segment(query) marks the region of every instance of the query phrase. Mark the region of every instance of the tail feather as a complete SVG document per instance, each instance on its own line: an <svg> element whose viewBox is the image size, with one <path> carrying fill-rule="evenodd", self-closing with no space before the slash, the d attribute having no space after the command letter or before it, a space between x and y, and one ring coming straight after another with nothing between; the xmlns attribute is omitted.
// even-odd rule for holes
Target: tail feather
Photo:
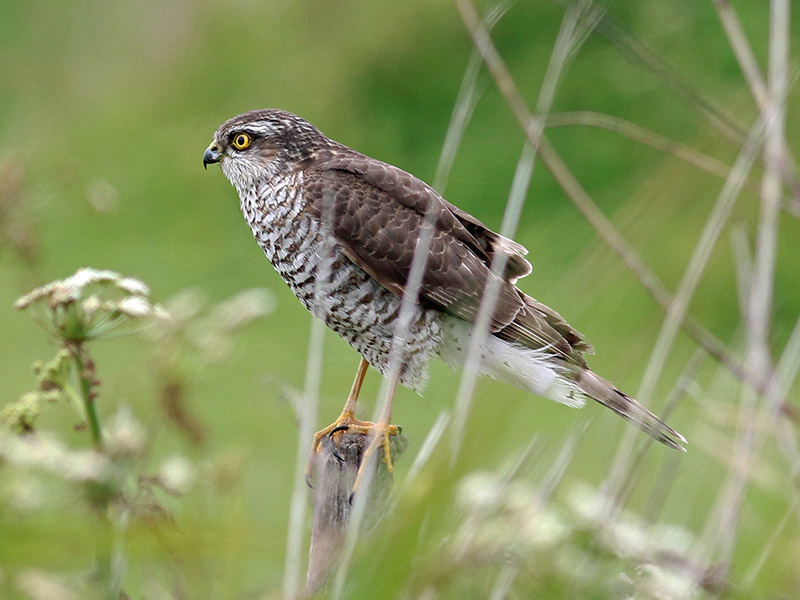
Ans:
<svg viewBox="0 0 800 600"><path fill-rule="evenodd" d="M571 363L556 356L550 346L534 348L490 334L482 342L479 362L474 367L477 373L503 381L534 394L574 407L581 407L588 396L609 408L666 446L683 451L686 439L633 399L587 368L584 363ZM472 341L472 324L454 317L448 317L442 321L441 342L438 351L441 358L452 367L464 367Z"/></svg>
<svg viewBox="0 0 800 600"><path fill-rule="evenodd" d="M576 373L576 383L583 393L612 410L625 419L634 424L656 440L671 448L685 452L686 439L635 400L618 389L612 384L588 369L582 369Z"/></svg>

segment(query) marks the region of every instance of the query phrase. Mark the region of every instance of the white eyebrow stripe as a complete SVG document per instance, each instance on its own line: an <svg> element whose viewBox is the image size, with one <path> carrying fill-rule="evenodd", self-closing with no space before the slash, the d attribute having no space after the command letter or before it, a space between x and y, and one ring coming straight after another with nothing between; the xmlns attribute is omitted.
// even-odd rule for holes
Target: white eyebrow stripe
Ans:
<svg viewBox="0 0 800 600"><path fill-rule="evenodd" d="M240 127L233 128L231 132L239 130L252 133L256 135L268 136L276 133L276 129L274 125L269 123L248 123Z"/></svg>

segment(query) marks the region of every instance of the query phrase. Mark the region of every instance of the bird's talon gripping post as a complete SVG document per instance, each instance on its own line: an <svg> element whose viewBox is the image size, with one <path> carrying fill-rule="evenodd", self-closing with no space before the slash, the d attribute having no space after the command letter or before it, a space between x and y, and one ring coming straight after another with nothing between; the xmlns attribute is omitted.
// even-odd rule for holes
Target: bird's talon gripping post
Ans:
<svg viewBox="0 0 800 600"><path fill-rule="evenodd" d="M331 438L338 432L342 431L346 431L350 429L350 425L341 425L336 427L328 433L328 437Z"/></svg>
<svg viewBox="0 0 800 600"><path fill-rule="evenodd" d="M383 461L389 474L393 474L393 466L391 456L391 447L390 436L398 435L401 429L399 426L393 425L383 422L379 422L369 429L370 440L362 456L360 464L353 487L353 493L357 492L363 480L366 470L370 465L370 459L379 446L383 449L384 453Z"/></svg>
<svg viewBox="0 0 800 600"><path fill-rule="evenodd" d="M343 458L338 452L334 434L339 433L353 429L358 432L366 432L374 425L370 422L360 421L355 418L355 412L356 404L363 380L370 364L362 358L359 364L355 378L346 402L340 415L335 422L319 431L314 435L306 467L306 476L311 477L316 457L322 451L321 442L326 436L333 441L332 450L333 454L340 462L344 462Z"/></svg>

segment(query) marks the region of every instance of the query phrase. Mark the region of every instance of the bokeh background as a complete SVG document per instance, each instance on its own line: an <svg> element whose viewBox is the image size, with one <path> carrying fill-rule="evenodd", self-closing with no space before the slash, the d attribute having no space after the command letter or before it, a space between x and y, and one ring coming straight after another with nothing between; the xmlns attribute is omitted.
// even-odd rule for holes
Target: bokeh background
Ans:
<svg viewBox="0 0 800 600"><path fill-rule="evenodd" d="M331 137L431 181L472 45L453 2L410 0L401 3L338 1L17 2L2 0L0 7L0 249L0 402L13 401L34 385L31 362L51 357L55 346L44 331L11 304L30 288L89 265L143 279L161 303L186 288L201 288L212 302L251 287L267 287L275 298L274 310L239 334L229 361L196 374L187 388L186 405L208 435L196 444L166 418L148 344L135 338L98 342L92 349L101 379L100 414L108 418L123 404L148 428L144 473L177 452L198 468L197 489L181 498L162 498L174 518L175 530L133 524L129 533L125 587L133 598L145 597L148 582L185 592L184 598L256 598L281 589L297 434L290 389L303 389L311 319L262 256L240 214L236 194L216 167L203 172L201 156L221 121L252 108L281 107L309 119ZM596 346L592 368L635 394L664 314L579 214L544 168L537 164L515 239L529 248L534 271L519 287L557 309ZM585 189L672 290L678 283L723 180L612 132L582 126L550 130L549 137ZM576 427L588 426L567 469L566 481L603 482L626 423L595 405L578 412L531 397L503 384L482 380L477 390L460 472L495 468L536 435L542 449L535 460L549 461ZM553 112L592 110L624 118L732 164L740 148L720 135L696 107L673 94L663 77L654 75L602 37L592 34L571 65L557 92ZM748 126L758 114L711 2L607 2L608 12L736 120ZM738 388L711 359L704 364L693 393L683 399L669 421L692 442L665 496L661 520L701 532L727 471ZM35 512L5 505L0 516L0 596L17 598L16 575L29 567L73 575L91 563L93 514L73 496L58 490ZM498 228L524 138L501 96L488 82L462 139L446 189L447 199ZM519 1L494 29L493 39L533 107L564 12L560 3ZM759 198L744 191L689 310L724 342L738 349L742 334L730 231L754 237ZM749 492L742 513L732 576L755 561L793 499L790 481L778 469ZM438 415L451 407L460 376L437 363L424 397L400 390L393 419L403 426L410 447L396 465L399 482ZM782 214L775 297L773 350L781 350L800 312L800 220ZM337 416L359 359L332 333L325 333L319 427ZM754 585L766 597L777 597L800 584L797 514L784 527ZM766 3L733 1L762 68L766 65L769 17ZM62 403L49 408L39 423L73 447L89 447L88 434L74 430L75 415ZM653 406L658 410L696 347L681 333L658 388ZM670 451L656 447L629 506L646 507ZM380 377L370 373L362 396L365 416L374 405ZM789 98L788 139L793 143L800 104L794 90Z"/></svg>

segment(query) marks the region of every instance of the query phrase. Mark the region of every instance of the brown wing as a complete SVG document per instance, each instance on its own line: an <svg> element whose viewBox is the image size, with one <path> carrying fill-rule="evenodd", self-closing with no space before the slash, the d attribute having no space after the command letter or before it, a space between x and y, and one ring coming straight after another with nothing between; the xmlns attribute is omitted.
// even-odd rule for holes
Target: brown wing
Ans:
<svg viewBox="0 0 800 600"><path fill-rule="evenodd" d="M490 230L480 221L471 215L443 199L441 200L445 205L479 243L481 247L489 256L492 261L496 253L501 253L506 255L504 278L511 283L516 283L517 280L530 274L532 268L528 260L524 258L528 251L524 246L510 239L500 235Z"/></svg>
<svg viewBox="0 0 800 600"><path fill-rule="evenodd" d="M526 271L518 261L530 268L517 249L522 247L492 232L465 212L458 210L460 218L436 192L413 176L397 168L355 153L319 161L304 173L304 193L313 211L332 219L334 235L348 257L388 289L400 296L403 292L425 220L426 211L430 210L435 224L420 292L420 302L468 321L474 321L477 317L482 297L489 281L496 280L499 291L489 330L502 338L536 348L548 347L572 363L584 364L579 352L587 348L581 337L558 314L524 294L507 279ZM509 253L519 259L504 278L496 277L490 270L492 253L501 251Z"/></svg>
<svg viewBox="0 0 800 600"><path fill-rule="evenodd" d="M341 154L334 148L333 153L320 159L317 170L336 170L355 174L371 185L392 195L396 201L417 212L425 214L430 202L434 202L437 219L437 226L453 227L453 232L456 237L474 249L482 260L490 265L496 253L504 254L506 258L504 279L512 283L531 272L531 265L525 258L528 252L524 246L489 229L478 219L445 200L432 188L416 177L394 166L360 154L346 147L342 147ZM453 217L458 222L453 224Z"/></svg>

